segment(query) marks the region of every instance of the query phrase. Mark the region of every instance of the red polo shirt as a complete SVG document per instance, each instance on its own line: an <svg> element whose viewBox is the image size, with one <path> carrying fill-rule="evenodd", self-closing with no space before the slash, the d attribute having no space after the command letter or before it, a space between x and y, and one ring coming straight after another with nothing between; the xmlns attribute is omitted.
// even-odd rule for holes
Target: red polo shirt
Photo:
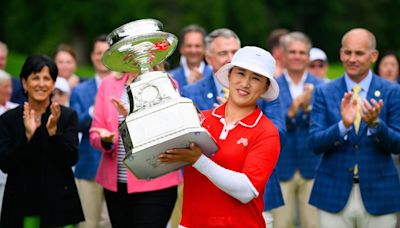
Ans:
<svg viewBox="0 0 400 228"><path fill-rule="evenodd" d="M203 125L215 139L220 148L212 158L212 160L221 166L231 170L243 173L247 176L259 194L257 198L255 198L248 203L244 204L222 191L204 176L191 166L185 167L184 178L184 192L182 218L181 225L189 228L206 227L261 227L265 228L265 224L262 214L264 206L263 199L263 194L267 181L275 166L279 155L280 148L279 135L278 131L272 122L258 108L252 113L240 121L232 129L232 126L225 126L224 122L225 104L215 109L204 112L205 119Z"/></svg>

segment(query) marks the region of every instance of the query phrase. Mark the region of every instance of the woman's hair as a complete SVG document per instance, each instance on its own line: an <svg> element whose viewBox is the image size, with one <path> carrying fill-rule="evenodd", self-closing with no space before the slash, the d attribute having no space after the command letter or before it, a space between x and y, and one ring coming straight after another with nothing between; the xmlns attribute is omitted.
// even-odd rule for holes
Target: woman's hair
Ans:
<svg viewBox="0 0 400 228"><path fill-rule="evenodd" d="M60 44L55 51L53 56L54 60L55 58L59 52L66 52L70 54L76 62L77 60L77 56L75 51L70 45L64 44Z"/></svg>
<svg viewBox="0 0 400 228"><path fill-rule="evenodd" d="M381 55L379 57L376 63L375 64L374 69L373 69L375 73L375 74L379 75L379 66L382 60L387 56L392 56L390 55L394 56L399 66L398 72L400 72L400 61L399 57L396 52L397 51L392 50L388 50Z"/></svg>
<svg viewBox="0 0 400 228"><path fill-rule="evenodd" d="M37 73L40 72L46 65L49 69L49 72L52 79L55 83L58 73L58 69L56 65L52 59L45 55L32 55L28 57L23 65L20 74L20 80L24 79L27 80L29 76L33 73Z"/></svg>

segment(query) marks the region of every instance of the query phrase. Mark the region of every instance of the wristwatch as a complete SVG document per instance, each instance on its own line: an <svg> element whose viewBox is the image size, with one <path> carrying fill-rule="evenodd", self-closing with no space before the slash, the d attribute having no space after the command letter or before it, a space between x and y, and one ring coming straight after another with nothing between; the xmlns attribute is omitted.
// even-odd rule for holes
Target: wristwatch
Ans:
<svg viewBox="0 0 400 228"><path fill-rule="evenodd" d="M368 125L369 128L373 128L376 129L379 125L380 122L379 119L376 119L376 120L372 122L372 123Z"/></svg>

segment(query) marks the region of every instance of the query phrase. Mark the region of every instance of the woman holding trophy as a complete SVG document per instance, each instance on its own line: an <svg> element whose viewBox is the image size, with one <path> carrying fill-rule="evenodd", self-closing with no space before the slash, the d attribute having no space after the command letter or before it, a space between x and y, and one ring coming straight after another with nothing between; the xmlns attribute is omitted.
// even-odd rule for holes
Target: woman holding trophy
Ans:
<svg viewBox="0 0 400 228"><path fill-rule="evenodd" d="M225 65L216 73L216 77L223 86L230 89L229 96L226 103L212 110L205 111L202 126L206 128L217 142L219 149L213 157L209 158L202 154L201 149L194 144L185 149L170 149L160 155L159 160L165 163L180 162L187 162L192 165L186 167L184 171L184 193L181 226L186 227L266 227L262 214L263 210L263 194L267 181L275 166L279 155L280 147L278 131L270 120L264 115L257 105L257 99L275 100L279 94L279 88L274 78L275 61L269 52L257 47L245 47L238 50L234 56L231 63Z"/></svg>

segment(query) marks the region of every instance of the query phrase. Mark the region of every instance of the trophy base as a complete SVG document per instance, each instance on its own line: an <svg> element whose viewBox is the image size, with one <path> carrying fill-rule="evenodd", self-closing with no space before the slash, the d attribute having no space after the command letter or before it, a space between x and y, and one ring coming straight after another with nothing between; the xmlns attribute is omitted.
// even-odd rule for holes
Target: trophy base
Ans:
<svg viewBox="0 0 400 228"><path fill-rule="evenodd" d="M158 177L188 165L188 163L182 162L171 163L169 164L161 163L158 159L159 154L173 148L188 148L191 143L194 143L202 149L203 154L209 157L213 156L216 151L217 151L218 147L207 131L201 127L193 128L183 130L172 134L162 139L162 142L154 141L150 145L146 144L145 148L139 147L134 148L131 153L128 153L124 160L124 163L135 176L140 179L149 179Z"/></svg>

